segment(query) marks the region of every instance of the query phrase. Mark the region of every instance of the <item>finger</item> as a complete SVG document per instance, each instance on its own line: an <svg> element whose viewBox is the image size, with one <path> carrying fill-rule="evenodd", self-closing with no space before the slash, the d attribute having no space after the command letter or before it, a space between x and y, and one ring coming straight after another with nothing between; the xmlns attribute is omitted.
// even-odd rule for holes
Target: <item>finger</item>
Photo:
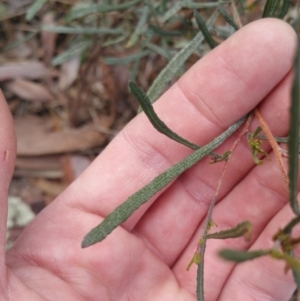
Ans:
<svg viewBox="0 0 300 301"><path fill-rule="evenodd" d="M10 183L14 167L16 152L16 143L15 134L13 128L13 120L5 99L0 89L0 91L0 157L0 166L1 164L0 173L0 228L0 270L4 271L5 261L6 232L7 210L7 206L8 190ZM2 283L4 287L7 279L4 272L2 271L0 282L1 283L0 290L1 295Z"/></svg>

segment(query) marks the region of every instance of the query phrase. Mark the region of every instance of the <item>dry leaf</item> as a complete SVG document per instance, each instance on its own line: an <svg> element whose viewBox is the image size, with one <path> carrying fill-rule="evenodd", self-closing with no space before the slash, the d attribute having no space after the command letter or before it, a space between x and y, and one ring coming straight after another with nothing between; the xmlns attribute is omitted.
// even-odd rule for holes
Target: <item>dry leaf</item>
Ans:
<svg viewBox="0 0 300 301"><path fill-rule="evenodd" d="M16 167L14 172L14 176L23 177L41 177L49 179L60 179L64 176L63 168L60 155L53 156L49 156L29 157L22 157L18 156L16 160Z"/></svg>
<svg viewBox="0 0 300 301"><path fill-rule="evenodd" d="M51 64L51 60L52 60L55 49L55 46L57 34L53 32L46 31L42 30L44 31L41 31L41 37L42 45L44 60L47 66ZM53 13L48 13L42 16L42 26L54 26L56 25L55 21L55 17Z"/></svg>
<svg viewBox="0 0 300 301"><path fill-rule="evenodd" d="M17 80L12 81L5 84L5 87L12 93L27 101L42 102L47 102L53 100L52 96L48 90L40 84L21 79L17 79Z"/></svg>
<svg viewBox="0 0 300 301"><path fill-rule="evenodd" d="M47 77L49 75L49 71L41 62L35 61L27 61L25 62L13 63L7 64L0 66L0 81L4 81L9 80L22 78L33 79L39 79Z"/></svg>
<svg viewBox="0 0 300 301"><path fill-rule="evenodd" d="M80 64L80 57L78 56L74 57L71 60L67 61L64 63L62 65L61 71L59 79L59 88L62 92L63 91L70 87L76 79L78 75Z"/></svg>
<svg viewBox="0 0 300 301"><path fill-rule="evenodd" d="M15 119L15 123L18 145L17 152L19 156L33 156L55 154L84 150L99 146L105 143L106 139L106 135L96 130L92 124L86 125L77 129L62 129L64 130L54 132L50 130L48 124L52 121L48 118L31 117L20 117Z"/></svg>

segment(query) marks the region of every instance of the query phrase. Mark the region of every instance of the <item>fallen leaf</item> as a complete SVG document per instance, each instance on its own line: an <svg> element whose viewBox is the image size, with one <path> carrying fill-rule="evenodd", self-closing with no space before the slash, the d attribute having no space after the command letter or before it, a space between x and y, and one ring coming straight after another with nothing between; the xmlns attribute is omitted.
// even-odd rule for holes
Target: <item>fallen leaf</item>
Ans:
<svg viewBox="0 0 300 301"><path fill-rule="evenodd" d="M53 98L49 91L44 87L40 84L21 79L17 79L12 81L5 84L5 88L9 90L12 93L23 99L28 101L41 102L48 102L52 100L53 100Z"/></svg>
<svg viewBox="0 0 300 301"><path fill-rule="evenodd" d="M17 117L15 120L15 126L18 144L17 153L20 156L36 156L62 153L80 151L103 145L105 143L107 135L99 132L93 124L88 124L79 128L68 129L63 129L60 131L53 131L49 128L49 124L51 124L51 119L46 117L42 118L36 117Z"/></svg>
<svg viewBox="0 0 300 301"><path fill-rule="evenodd" d="M36 61L27 61L25 62L20 62L5 64L1 66L0 67L0 81L4 81L9 80L22 78L29 79L39 79L47 77L49 75L49 71L45 66L43 63Z"/></svg>
<svg viewBox="0 0 300 301"><path fill-rule="evenodd" d="M56 33L42 30L41 33L41 38L43 54L44 60L47 65L47 66L51 64L51 60L52 60L55 49L55 46L57 35ZM46 13L42 18L42 27L45 26L54 26L56 25L55 21L55 17L53 13L51 11L50 13Z"/></svg>
<svg viewBox="0 0 300 301"><path fill-rule="evenodd" d="M14 176L23 177L40 177L50 179L61 179L64 175L61 155L54 155L56 156L22 157L18 156L16 160L16 166L14 172Z"/></svg>
<svg viewBox="0 0 300 301"><path fill-rule="evenodd" d="M61 71L59 79L59 88L62 92L63 91L70 87L76 79L78 75L80 64L80 56L76 56L71 59L67 61L62 64Z"/></svg>

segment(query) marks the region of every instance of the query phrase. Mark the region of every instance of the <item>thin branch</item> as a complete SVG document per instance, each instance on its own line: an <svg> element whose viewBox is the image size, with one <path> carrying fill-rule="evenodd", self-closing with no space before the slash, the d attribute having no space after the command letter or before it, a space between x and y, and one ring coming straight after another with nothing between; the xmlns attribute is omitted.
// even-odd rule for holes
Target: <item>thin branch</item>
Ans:
<svg viewBox="0 0 300 301"><path fill-rule="evenodd" d="M281 150L271 131L269 127L263 118L258 108L255 108L254 113L260 124L265 133L272 148L275 154L277 161L279 164L280 170L286 186L289 191L289 181L287 173L285 169L284 164L282 159Z"/></svg>

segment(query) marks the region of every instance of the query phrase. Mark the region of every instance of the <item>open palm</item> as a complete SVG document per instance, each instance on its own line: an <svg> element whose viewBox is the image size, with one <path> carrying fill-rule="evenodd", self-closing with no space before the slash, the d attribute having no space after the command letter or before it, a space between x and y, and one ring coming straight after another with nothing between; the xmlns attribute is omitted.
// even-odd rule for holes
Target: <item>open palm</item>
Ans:
<svg viewBox="0 0 300 301"><path fill-rule="evenodd" d="M3 96L0 105L0 147L1 157L0 181L1 221L0 300L18 300L85 301L89 300L112 301L134 300L153 301L195 300L196 265L186 272L186 266L192 257L200 237L205 216L223 167L223 163L208 165L209 158L203 160L178 178L144 205L102 242L81 250L81 242L84 236L117 206L159 174L189 155L192 151L158 133L143 114L138 115L110 144L85 172L26 228L11 250L5 256L5 231L7 191L13 169L16 145L14 140L12 120ZM200 145L206 144L241 117L258 105L262 114L276 136L287 136L289 97L292 78L291 71L296 43L295 33L286 23L273 19L265 19L253 23L243 28L197 63L156 102L155 110L168 126L183 137ZM205 261L205 300L288 300L295 288L290 274L284 275L283 264L264 258L237 266L221 260L215 253L221 248L256 249L271 247L271 235L293 216L287 204L287 191L273 156L261 166L255 166L244 137L232 157L213 216L220 230L231 227L244 220L249 220L255 225L251 242L240 239L221 241L209 241ZM236 136L229 138L218 150L219 154L229 150ZM255 120L250 130L254 129L259 125Z"/></svg>

